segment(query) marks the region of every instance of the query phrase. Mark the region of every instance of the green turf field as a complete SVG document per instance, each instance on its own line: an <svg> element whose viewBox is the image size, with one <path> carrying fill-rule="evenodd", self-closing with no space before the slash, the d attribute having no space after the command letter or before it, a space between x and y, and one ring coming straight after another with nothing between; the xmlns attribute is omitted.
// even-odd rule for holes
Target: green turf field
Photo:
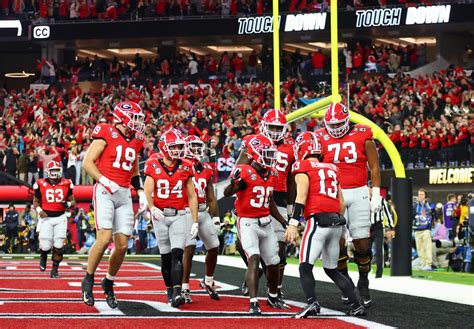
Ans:
<svg viewBox="0 0 474 329"><path fill-rule="evenodd" d="M464 284L474 286L474 274L470 273L452 272L453 271L448 272L444 269L440 269L435 271L430 272L420 271L413 271L412 276L413 278L443 282L460 284ZM287 258L287 263L292 264L297 264L299 263L298 259L292 258ZM348 267L350 271L357 271L357 266L353 263L349 263ZM390 276L390 268L384 268L383 275ZM316 266L321 267L323 266L320 260L316 263Z"/></svg>

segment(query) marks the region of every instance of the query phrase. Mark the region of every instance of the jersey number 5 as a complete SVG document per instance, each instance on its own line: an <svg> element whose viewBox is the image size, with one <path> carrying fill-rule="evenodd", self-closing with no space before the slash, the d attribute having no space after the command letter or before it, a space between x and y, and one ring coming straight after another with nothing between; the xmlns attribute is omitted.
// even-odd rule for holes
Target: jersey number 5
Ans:
<svg viewBox="0 0 474 329"><path fill-rule="evenodd" d="M356 146L354 142L345 142L343 143L342 144L342 150L347 150L348 156L344 156L344 161L347 163L355 163L357 160L357 155ZM341 144L337 143L338 144L332 144L328 145L328 151L330 152L334 150L334 158L333 163L340 163L339 157L341 149Z"/></svg>
<svg viewBox="0 0 474 329"><path fill-rule="evenodd" d="M286 172L288 165L288 154L281 152L277 152L277 159L275 168L279 171L284 172Z"/></svg>
<svg viewBox="0 0 474 329"><path fill-rule="evenodd" d="M46 199L46 201L51 203L56 202L63 202L64 200L64 194L62 189L47 189L45 193Z"/></svg>
<svg viewBox="0 0 474 329"><path fill-rule="evenodd" d="M269 206L269 202L271 194L273 190L273 187L269 187L265 188L261 186L255 186L252 191L253 193L257 193L256 198L252 198L250 201L250 205L255 208L259 208L263 207L268 208Z"/></svg>
<svg viewBox="0 0 474 329"><path fill-rule="evenodd" d="M135 149L128 147L125 150L124 154L122 154L123 149L123 145L118 145L116 148L116 158L114 162L112 164L113 167L118 169L122 168L122 169L127 171L131 171L135 162L136 156L136 154ZM124 156L124 160L122 162L122 156Z"/></svg>

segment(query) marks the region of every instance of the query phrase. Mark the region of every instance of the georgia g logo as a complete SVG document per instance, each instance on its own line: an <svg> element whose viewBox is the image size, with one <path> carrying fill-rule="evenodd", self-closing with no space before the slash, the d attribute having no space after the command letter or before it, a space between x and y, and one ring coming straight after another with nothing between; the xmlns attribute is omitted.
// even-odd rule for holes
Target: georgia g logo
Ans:
<svg viewBox="0 0 474 329"><path fill-rule="evenodd" d="M128 110L132 109L132 106L130 104L126 103L122 104L121 103L121 108L124 110Z"/></svg>
<svg viewBox="0 0 474 329"><path fill-rule="evenodd" d="M346 114L348 113L348 108L346 106L342 106L342 111L345 115Z"/></svg>

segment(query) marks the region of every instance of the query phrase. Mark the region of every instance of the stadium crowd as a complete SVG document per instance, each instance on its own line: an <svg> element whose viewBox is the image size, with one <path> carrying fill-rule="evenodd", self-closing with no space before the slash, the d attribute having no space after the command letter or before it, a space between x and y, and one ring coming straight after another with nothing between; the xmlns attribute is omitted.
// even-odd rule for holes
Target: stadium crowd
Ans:
<svg viewBox="0 0 474 329"><path fill-rule="evenodd" d="M206 80L213 77L226 77L230 73L238 79L247 79L260 77L270 79L264 74L271 71L272 60L270 48L264 47L260 53L253 51L246 56L236 52L230 54L226 52L216 55L210 54L199 56L193 53L187 54L179 52L171 56L164 57L159 54L153 59L143 59L138 52L131 62L119 61L115 56L111 61L96 55L92 58L86 57L77 57L74 63L59 65L53 60L42 59L37 61L37 69L36 76L39 82L48 83L57 81L61 82L94 81L112 81L134 79L170 79L187 79L194 82L201 78ZM349 76L362 72L377 73L385 73L406 72L428 63L426 44L418 45L396 46L392 44L386 45L362 44L358 42L343 50L340 55L342 59L341 68ZM284 52L282 58L281 73L283 77L300 76L326 76L330 71L330 62L326 54L318 50L303 55L298 48L295 52Z"/></svg>
<svg viewBox="0 0 474 329"><path fill-rule="evenodd" d="M47 90L0 90L0 105L4 115L0 119L0 170L31 184L39 177L43 177L43 164L53 159L63 161L66 175L78 185L93 183L82 170L82 159L89 144L92 130L99 121L111 121L111 104L119 100L128 99L138 101L147 114L146 146L142 160L155 150L161 131L172 126L177 127L185 133L199 136L209 145L209 161L215 168L219 158L236 158L242 137L257 130L264 110L272 107L273 87L269 82L256 81L240 84L231 73L227 79L220 82L214 78L207 83L200 81L194 85L185 81L174 85L161 81L154 83L149 79L144 86L136 86L131 78L118 84L104 83L100 88L92 90L82 90L78 84L73 84L70 89L52 87ZM425 77L414 78L400 73L392 78L380 75L365 75L360 79L348 79L352 109L371 119L384 129L399 149L406 167L453 165L467 165L472 163L474 134L473 120L468 118L468 114L474 107L471 77L462 69L453 68ZM289 112L301 107L301 100L318 98L325 95L326 90L319 85L306 82L301 78L289 78L280 86L284 110ZM322 124L315 119L306 119L292 123L290 133L294 135L299 132L317 128ZM390 161L382 149L381 164L384 169L390 167Z"/></svg>
<svg viewBox="0 0 474 329"><path fill-rule="evenodd" d="M20 0L2 0L0 4L0 16L6 16L35 19L39 23L46 23L50 21L79 20L101 19L106 20L121 20L140 19L150 17L190 16L214 15L229 16L271 13L271 1L267 0L142 0L37 0L30 1ZM401 6L413 6L421 4L431 4L441 2L434 0L339 0L339 7L349 11L372 7ZM329 11L329 0L285 0L280 2L280 9L284 12L316 12ZM459 2L468 2L471 0L462 0Z"/></svg>

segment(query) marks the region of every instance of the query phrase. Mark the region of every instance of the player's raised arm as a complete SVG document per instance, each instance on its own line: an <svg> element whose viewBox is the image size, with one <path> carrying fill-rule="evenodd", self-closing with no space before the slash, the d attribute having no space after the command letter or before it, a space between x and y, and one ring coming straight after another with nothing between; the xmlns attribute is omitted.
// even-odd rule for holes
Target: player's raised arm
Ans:
<svg viewBox="0 0 474 329"><path fill-rule="evenodd" d="M241 178L241 168L236 168L233 172L230 179L230 183L224 190L224 195L225 197L229 197L233 195L239 191L245 189L245 183Z"/></svg>

